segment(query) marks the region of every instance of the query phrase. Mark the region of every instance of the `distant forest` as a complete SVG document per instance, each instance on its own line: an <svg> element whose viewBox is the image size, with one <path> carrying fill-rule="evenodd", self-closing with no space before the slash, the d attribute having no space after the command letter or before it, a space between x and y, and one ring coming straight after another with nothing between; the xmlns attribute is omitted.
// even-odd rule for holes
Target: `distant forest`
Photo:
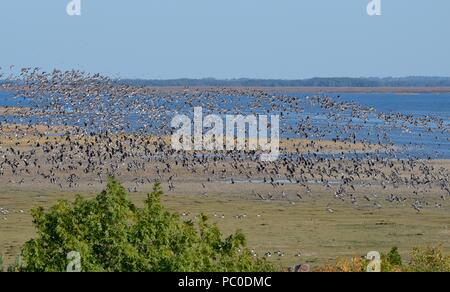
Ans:
<svg viewBox="0 0 450 292"><path fill-rule="evenodd" d="M236 87L450 87L450 77L410 77L396 78L390 77L388 78L317 78L298 80L266 79L250 79L246 78L221 80L212 78L198 79L182 79L160 80L126 79L117 80L119 83L123 83L131 85L142 86L155 86L160 87L183 86L189 86L193 87L200 86L213 86Z"/></svg>

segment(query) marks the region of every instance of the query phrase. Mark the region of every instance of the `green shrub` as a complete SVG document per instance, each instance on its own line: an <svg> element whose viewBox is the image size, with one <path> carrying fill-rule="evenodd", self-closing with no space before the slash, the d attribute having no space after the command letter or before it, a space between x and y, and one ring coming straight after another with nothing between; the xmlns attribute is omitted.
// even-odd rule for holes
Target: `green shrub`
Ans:
<svg viewBox="0 0 450 292"><path fill-rule="evenodd" d="M94 199L86 200L77 195L74 203L60 201L46 212L41 208L34 209L32 213L37 231L37 238L27 242L22 251L24 265L23 271L65 271L68 264L67 254L74 251L81 255L81 271L200 271L272 271L277 269L263 259L254 258L246 247L244 235L239 231L225 239L217 227L209 223L207 217L202 215L195 221L184 222L178 215L171 213L164 208L160 201L162 190L160 185L156 184L152 193L148 195L145 205L141 210L131 203L125 190L116 180L110 179L106 189Z"/></svg>
<svg viewBox="0 0 450 292"><path fill-rule="evenodd" d="M2 256L0 254L0 272L3 272L3 268L4 270L3 265L4 261Z"/></svg>
<svg viewBox="0 0 450 292"><path fill-rule="evenodd" d="M382 272L398 272L402 270L402 265L403 265L401 256L400 255L397 247L393 247L387 255L382 253L381 258L382 262L381 269L382 267Z"/></svg>
<svg viewBox="0 0 450 292"><path fill-rule="evenodd" d="M402 266L402 258L398 251L398 249L397 247L393 247L390 251L387 256L387 260L389 263L390 264L396 266Z"/></svg>

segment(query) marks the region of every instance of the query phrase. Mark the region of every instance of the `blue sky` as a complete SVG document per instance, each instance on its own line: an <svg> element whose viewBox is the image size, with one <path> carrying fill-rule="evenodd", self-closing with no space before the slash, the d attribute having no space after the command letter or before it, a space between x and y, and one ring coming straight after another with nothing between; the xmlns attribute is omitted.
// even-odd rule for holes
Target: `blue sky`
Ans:
<svg viewBox="0 0 450 292"><path fill-rule="evenodd" d="M450 76L450 0L382 0L382 17L369 17L366 13L367 0L122 0L82 0L82 15L71 17L66 14L66 6L70 0L0 0L0 66L6 67L10 65L67 69L76 68L117 77L166 79L183 77L196 78L206 77L227 78L278 78L293 79L315 77L356 76L407 76L411 75Z"/></svg>

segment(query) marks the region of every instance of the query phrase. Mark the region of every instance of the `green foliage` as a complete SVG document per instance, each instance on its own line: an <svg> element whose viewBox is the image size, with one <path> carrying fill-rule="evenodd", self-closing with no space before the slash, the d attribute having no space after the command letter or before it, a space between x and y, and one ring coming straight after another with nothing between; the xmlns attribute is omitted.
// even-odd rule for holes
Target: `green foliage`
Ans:
<svg viewBox="0 0 450 292"><path fill-rule="evenodd" d="M402 265L403 265L401 256L398 251L398 247L393 247L389 252L386 256L386 254L382 254L381 256L382 264L381 266L382 272L398 272L402 270Z"/></svg>
<svg viewBox="0 0 450 292"><path fill-rule="evenodd" d="M3 272L4 269L3 266L4 261L2 256L0 254L0 272Z"/></svg>
<svg viewBox="0 0 450 292"><path fill-rule="evenodd" d="M126 191L116 180L110 179L106 189L94 199L86 200L77 195L75 202L60 201L46 212L41 207L32 211L33 221L37 231L37 238L26 243L22 251L25 266L23 271L65 271L68 264L67 254L72 251L80 252L82 271L201 271L272 271L276 268L264 260L253 257L245 245L245 236L239 231L224 239L219 229L214 225L209 223L207 217L203 215L195 221L183 222L178 215L168 212L161 203L160 198L163 193L160 184L155 184L153 192L149 194L142 209L135 206L129 201Z"/></svg>
<svg viewBox="0 0 450 292"><path fill-rule="evenodd" d="M401 256L398 251L398 249L397 247L393 247L388 254L386 259L391 265L398 266L402 266L402 260Z"/></svg>
<svg viewBox="0 0 450 292"><path fill-rule="evenodd" d="M410 265L408 266L407 271L414 272L450 272L450 256L444 255L442 247L427 247L425 248L414 248L411 257Z"/></svg>

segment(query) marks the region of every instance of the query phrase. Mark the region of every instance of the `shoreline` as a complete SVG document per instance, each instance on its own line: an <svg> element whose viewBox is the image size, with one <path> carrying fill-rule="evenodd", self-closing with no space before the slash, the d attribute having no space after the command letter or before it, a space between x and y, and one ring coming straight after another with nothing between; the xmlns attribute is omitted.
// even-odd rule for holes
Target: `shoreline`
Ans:
<svg viewBox="0 0 450 292"><path fill-rule="evenodd" d="M192 90L217 89L217 88L234 90L245 89L250 89L268 92L291 93L383 93L406 94L420 94L433 93L437 94L450 93L450 87L284 87L276 86L272 87L268 86L251 86L247 87L243 86L144 86L141 88L164 91L175 91ZM10 92L11 90L0 85L0 92Z"/></svg>

